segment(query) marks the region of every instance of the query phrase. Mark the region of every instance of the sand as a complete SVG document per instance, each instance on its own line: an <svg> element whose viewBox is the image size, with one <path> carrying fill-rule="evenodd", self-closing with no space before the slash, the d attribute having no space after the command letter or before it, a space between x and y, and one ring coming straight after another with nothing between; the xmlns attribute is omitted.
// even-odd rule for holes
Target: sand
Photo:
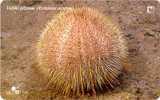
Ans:
<svg viewBox="0 0 160 100"><path fill-rule="evenodd" d="M96 8L103 13L112 17L120 26L128 42L129 54L129 59L130 63L129 66L123 73L120 77L121 84L116 87L112 90L108 90L98 94L94 97L86 95L82 97L78 98L56 97L50 90L46 90L46 79L39 72L37 68L36 53L36 45L37 41L47 22L51 20L54 15L58 13L60 9L58 10L51 9L35 10L27 8L20 9L16 10L11 10L11 8L6 8L9 7L18 6L18 4L14 2L3 2L1 8L1 73L1 95L4 100L40 100L67 99L75 100L73 99L108 100L156 100L160 95L160 30L160 2L154 1L139 1L141 0L127 1L128 0L120 1L111 0L109 1L100 1L98 2L94 1L78 2L81 6L83 5L92 7ZM37 8L38 7L70 7L78 3L76 2L66 0L65 2L59 2L47 1L37 2L26 4L29 7ZM20 5L19 6L25 5L25 3Z"/></svg>

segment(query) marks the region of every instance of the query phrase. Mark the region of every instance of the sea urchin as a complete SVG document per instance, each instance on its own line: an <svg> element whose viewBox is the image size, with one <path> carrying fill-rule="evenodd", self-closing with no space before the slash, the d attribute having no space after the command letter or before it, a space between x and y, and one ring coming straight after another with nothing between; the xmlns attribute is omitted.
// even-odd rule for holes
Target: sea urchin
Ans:
<svg viewBox="0 0 160 100"><path fill-rule="evenodd" d="M38 60L40 64L40 69L44 74L45 76L49 78L49 83L53 86L54 90L61 94L66 95L78 95L83 94L87 91L95 92L98 88L103 90L104 86L107 87L113 87L113 84L118 82L117 77L122 71L123 67L122 63L124 58L125 59L127 55L127 51L126 42L119 28L109 17L104 15L98 11L92 8L83 7L81 8L73 8L65 10L57 15L48 23L41 36L38 42L37 50L38 54Z"/></svg>

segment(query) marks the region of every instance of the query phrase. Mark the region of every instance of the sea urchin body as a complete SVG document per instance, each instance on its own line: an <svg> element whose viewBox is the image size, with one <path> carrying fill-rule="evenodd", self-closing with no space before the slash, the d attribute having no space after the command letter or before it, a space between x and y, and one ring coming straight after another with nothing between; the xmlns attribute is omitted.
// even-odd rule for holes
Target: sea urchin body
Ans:
<svg viewBox="0 0 160 100"><path fill-rule="evenodd" d="M95 9L87 8L73 8L64 11L54 17L47 25L39 40L37 49L38 55L38 59L40 64L40 68L44 75L48 77L50 81L49 82L53 87L56 92L65 95L77 95L85 93L85 91L91 91L95 92L97 88L103 90L103 86L113 86L113 83L118 82L117 77L121 72L123 68L122 62L124 58L126 58L127 51L126 42L122 34L117 25L113 23L109 17L102 14Z"/></svg>

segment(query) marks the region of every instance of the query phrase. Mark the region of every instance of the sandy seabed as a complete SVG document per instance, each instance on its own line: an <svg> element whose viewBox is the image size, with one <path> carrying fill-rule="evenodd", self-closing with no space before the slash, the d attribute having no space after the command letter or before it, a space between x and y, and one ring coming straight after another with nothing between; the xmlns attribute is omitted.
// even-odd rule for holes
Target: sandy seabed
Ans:
<svg viewBox="0 0 160 100"><path fill-rule="evenodd" d="M71 7L76 4L83 6L88 6L96 8L103 13L112 17L120 26L128 42L129 54L129 59L131 63L131 67L120 76L121 84L114 89L103 93L99 93L96 97L84 96L80 98L74 98L74 99L107 100L156 100L160 95L160 2L151 0L145 1L135 0L131 1L123 0L118 1L112 0L95 2L97 1L76 2L70 1L61 2L45 1L33 3L26 6L34 8L41 7L41 9L42 10L38 10L26 8L19 8L15 9L9 8L14 6L23 7L14 2L3 2L1 6L1 46L1 94L4 100L41 100L64 99L73 99L73 98L62 97L57 97L53 96L52 92L44 90L45 84L46 86L46 81L36 68L37 64L35 59L36 55L35 48L37 41L46 24L54 15L58 13L61 9L42 9L42 8L47 7L53 8L58 7Z"/></svg>

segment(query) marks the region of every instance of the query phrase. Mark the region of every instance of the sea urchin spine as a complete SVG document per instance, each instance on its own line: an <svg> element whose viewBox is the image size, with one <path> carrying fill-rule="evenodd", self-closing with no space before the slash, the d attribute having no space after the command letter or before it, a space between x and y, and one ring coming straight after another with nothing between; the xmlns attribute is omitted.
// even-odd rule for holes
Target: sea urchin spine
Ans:
<svg viewBox="0 0 160 100"><path fill-rule="evenodd" d="M98 11L92 8L85 8L74 8L68 9L55 16L47 25L40 38L38 42L37 50L38 54L38 58L40 65L40 69L44 74L44 75L50 79L49 83L53 86L54 90L61 94L66 95L78 95L83 94L87 91L91 91L95 92L97 88L103 90L104 86L108 87L109 86L113 87L113 83L118 82L117 77L122 71L123 67L122 63L123 59L125 59L127 55L127 51L126 42L119 28L109 17L102 14Z"/></svg>

